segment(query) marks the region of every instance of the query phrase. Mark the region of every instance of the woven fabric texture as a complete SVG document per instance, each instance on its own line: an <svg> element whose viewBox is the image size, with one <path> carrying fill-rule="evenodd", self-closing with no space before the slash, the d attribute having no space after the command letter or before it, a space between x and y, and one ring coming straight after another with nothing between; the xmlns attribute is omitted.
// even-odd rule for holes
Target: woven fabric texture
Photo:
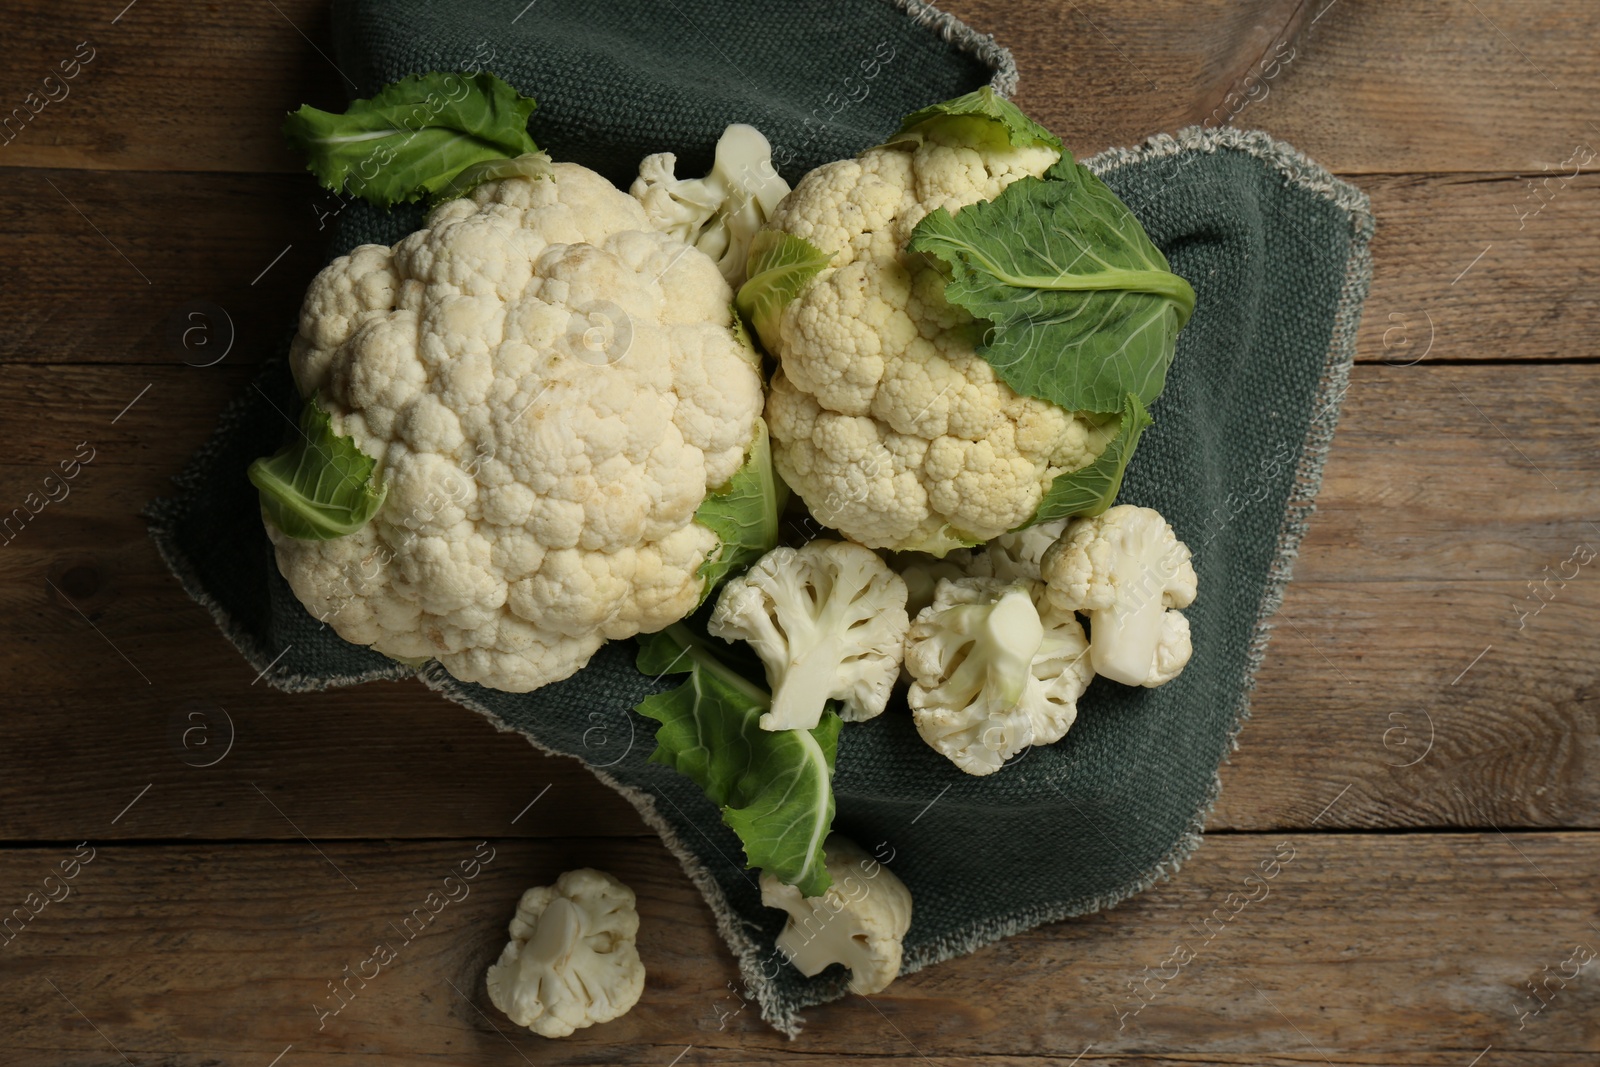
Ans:
<svg viewBox="0 0 1600 1067"><path fill-rule="evenodd" d="M920 741L903 706L842 731L836 767L837 829L884 857L915 897L903 968L908 972L1032 926L1109 907L1171 872L1194 847L1218 788L1217 770L1247 713L1250 689L1310 511L1347 378L1366 281L1372 220L1364 195L1261 133L1192 129L1087 161L1130 206L1197 295L1196 308L1119 499L1159 509L1194 550L1201 594L1189 610L1195 657L1177 681L1151 691L1096 680L1081 702L1078 722L1062 742L1029 750L998 775L967 777ZM624 182L643 153L673 148L696 174L726 122L749 121L770 135L789 177L882 140L905 112L990 82L1009 88L1016 78L1004 49L921 3L869 0L748 7L717 0L681 0L666 6L539 0L468 0L438 7L415 0L344 0L334 6L339 65L365 96L388 80L431 69L489 69L541 101L530 130L543 148ZM419 673L424 683L550 752L576 757L635 804L705 895L764 1018L786 1033L798 1032L801 1008L845 995L841 968L805 980L772 947L784 915L764 908L737 839L692 782L648 761L654 724L630 711L644 696L670 686L635 672L633 642L612 642L575 678L523 696L458 682L433 663ZM217 431L179 477L177 495L151 504L152 535L174 572L270 683L292 692L418 673L345 641L302 609L275 568L245 466L277 448L299 402L280 354L224 413ZM367 240L390 244L421 223L420 211L384 213L353 203L342 212L334 254ZM893 56L862 81L874 52ZM830 116L838 95L868 90Z"/></svg>

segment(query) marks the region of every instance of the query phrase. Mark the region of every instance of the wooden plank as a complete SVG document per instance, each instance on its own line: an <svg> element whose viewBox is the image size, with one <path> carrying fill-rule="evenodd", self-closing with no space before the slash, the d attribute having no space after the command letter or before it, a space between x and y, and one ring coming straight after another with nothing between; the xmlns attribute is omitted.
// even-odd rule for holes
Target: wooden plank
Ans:
<svg viewBox="0 0 1600 1067"><path fill-rule="evenodd" d="M1592 340L1600 323L1600 266L1600 176L1586 173L1573 177L1569 168L1565 178L1504 175L1371 175L1353 179L1370 196L1377 224L1372 250L1374 277L1358 337L1358 359L1402 366L1425 360L1592 360L1597 356Z"/></svg>
<svg viewBox="0 0 1600 1067"><path fill-rule="evenodd" d="M234 339L226 364L255 364L273 353L294 326L304 288L320 266L335 204L303 177L22 170L0 189L0 221L16 252L0 263L0 289L31 294L15 308L12 328L0 341L0 363L125 362L206 364L221 356L230 322ZM1375 279L1358 340L1358 358L1365 361L1592 359L1590 340L1599 326L1600 176L1584 174L1562 186L1555 178L1536 195L1515 176L1364 176L1356 182L1370 193L1379 223L1373 248Z"/></svg>
<svg viewBox="0 0 1600 1067"><path fill-rule="evenodd" d="M276 0L269 4L229 5L202 14L186 6L140 3L118 14L123 5L66 0L57 4L18 5L7 24L8 78L3 106L7 115L50 75L61 76L60 62L72 59L80 42L87 42L94 55L66 85L68 96L46 106L0 149L0 165L159 171L296 172L302 168L279 135L284 115L306 101L323 106L343 105L345 84L331 64L331 6L323 0Z"/></svg>
<svg viewBox="0 0 1600 1067"><path fill-rule="evenodd" d="M1083 154L1194 124L1224 124L1269 130L1340 174L1435 171L1540 171L1541 164L1556 165L1580 142L1595 144L1600 132L1578 114L1600 87L1591 47L1600 31L1600 8L1580 0L1529 5L1507 0L1462 4L1441 0L1397 4L1371 0L1312 0L1306 3L1188 4L1016 4L1001 0L954 0L943 7L993 35L1013 50L1023 75L1018 102Z"/></svg>
<svg viewBox="0 0 1600 1067"><path fill-rule="evenodd" d="M790 1043L739 1007L740 980L697 893L659 844L642 841L339 843L320 856L305 844L120 848L98 844L64 900L50 904L12 940L0 1000L13 1064L118 1063L112 1044L138 1061L193 1067L205 1062L268 1063L292 1046L285 1063L568 1063L769 1062L801 1055L837 1062L919 1057L937 1063L1063 1063L1091 1046L1090 1063L1386 1063L1462 1065L1491 1045L1494 1063L1568 1063L1600 1051L1600 988L1591 963L1572 977L1575 948L1600 946L1588 876L1600 858L1600 834L1242 835L1213 838L1176 877L1113 911L1031 932L900 979L885 993L813 1009L800 1040ZM623 1018L554 1043L517 1030L488 1004L481 976L504 942L504 925L521 890L580 864L610 869L638 893L647 988L638 1006ZM0 881L18 904L72 851L70 845L0 852ZM407 940L401 922L473 854L489 857L465 893ZM397 958L364 982L352 978L340 1012L329 985L361 967L382 942ZM1526 984L1550 977L1544 1000L1532 1000Z"/></svg>
<svg viewBox="0 0 1600 1067"><path fill-rule="evenodd" d="M1401 173L1411 171L1519 171L1539 178L1544 164L1554 168L1581 143L1600 148L1600 130L1585 116L1600 86L1600 73L1592 59L1594 41L1600 36L1600 8L1580 0L1532 5L1510 0L1461 4L1446 0L1398 4L1367 0L1313 0L1321 20L1307 27L1295 46L1302 51L1267 88L1271 94L1239 115L1233 124L1267 129L1339 173Z"/></svg>
<svg viewBox="0 0 1600 1067"><path fill-rule="evenodd" d="M1512 0L1383 4L1375 0L1154 3L1131 5L1092 0L1063 5L1012 4L1002 0L953 0L946 8L1013 49L1022 72L1020 101L1082 154L1190 124L1224 119L1251 95L1232 123L1271 130L1340 172L1539 170L1564 158L1576 142L1598 136L1575 113L1600 87L1588 46L1600 29L1600 12L1583 0L1561 0L1530 9ZM236 6L200 19L183 9L142 3L112 24L105 8L73 0L50 8L17 12L7 30L11 73L5 108L16 107L86 39L97 50L59 103L49 104L0 150L0 165L132 170L294 172L300 169L277 135L282 113L303 103L342 105L345 86L332 65L327 5L319 0Z"/></svg>
<svg viewBox="0 0 1600 1067"><path fill-rule="evenodd" d="M1354 379L1311 532L1304 544L1247 727L1211 825L1230 829L1305 825L1346 786L1352 787L1319 826L1600 826L1593 716L1587 697L1600 678L1595 638L1600 586L1573 555L1578 545L1600 546L1591 517L1600 507L1600 466L1588 431L1600 399L1600 380L1587 365L1359 367ZM8 367L0 375L7 424L31 427L0 472L0 499L17 505L85 437L99 450L62 502L51 504L0 553L0 661L11 695L0 765L0 798L11 837L65 838L100 824L148 784L156 786L111 833L131 837L271 838L292 832L255 790L254 782L315 838L641 832L632 811L568 760L548 760L412 683L292 696L269 691L164 570L135 514L207 433L208 422L249 371L247 368ZM221 745L226 719L230 715L239 744L215 769L193 768ZM538 819L508 822L544 784L553 786ZM150 382L151 390L113 426L109 420ZM1449 684L1488 645L1496 646L1455 685ZM182 747L182 728L207 725Z"/></svg>
<svg viewBox="0 0 1600 1067"><path fill-rule="evenodd" d="M1574 583L1519 632L1512 610L1528 596L1524 586L1491 582L1375 582L1342 584L1294 583L1276 622L1273 643L1259 676L1252 716L1223 772L1223 789L1210 825L1252 829L1311 825L1347 828L1467 826L1600 826L1600 748L1589 698L1600 617L1600 583Z"/></svg>
<svg viewBox="0 0 1600 1067"><path fill-rule="evenodd" d="M200 612L175 592L138 610L80 602L100 632L45 590L18 622L50 621L63 631L7 633L7 743L0 755L0 801L8 839L62 839L96 831L111 838L282 838L441 837L476 833L525 836L637 834L645 829L629 807L570 760L549 758L415 683L372 684L329 693L288 695L267 690ZM1369 583L1292 585L1253 702L1253 716L1223 773L1224 791L1208 823L1215 829L1409 827L1594 827L1600 824L1600 755L1589 694L1600 681L1593 635L1600 624L1600 597L1591 583L1573 583L1573 599L1555 602L1520 632L1491 628L1525 590L1508 583ZM652 745L619 715L614 730L596 738L595 762L607 762L630 745ZM162 633L163 615L188 621ZM111 820L138 796L137 805L112 826Z"/></svg>
<svg viewBox="0 0 1600 1067"><path fill-rule="evenodd" d="M1302 582L1505 580L1516 584L1540 579L1585 539L1600 543L1592 518L1600 512L1600 460L1592 446L1595 411L1600 409L1600 373L1588 365L1428 366L1357 368L1352 376L1313 521L1296 563L1295 578Z"/></svg>
<svg viewBox="0 0 1600 1067"><path fill-rule="evenodd" d="M11 302L9 327L0 339L0 362L141 362L164 365L258 362L275 352L294 328L305 287L323 263L334 202L318 194L308 178L227 174L164 174L22 169L10 171L0 195L0 226L8 236L9 253L0 264L0 290L27 296Z"/></svg>

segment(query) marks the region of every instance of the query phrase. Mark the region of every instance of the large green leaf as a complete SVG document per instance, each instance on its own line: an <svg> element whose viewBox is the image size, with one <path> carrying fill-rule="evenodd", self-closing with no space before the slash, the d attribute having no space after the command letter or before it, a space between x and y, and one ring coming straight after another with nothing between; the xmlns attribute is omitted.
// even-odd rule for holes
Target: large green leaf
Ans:
<svg viewBox="0 0 1600 1067"><path fill-rule="evenodd" d="M748 262L747 278L736 295L736 310L753 328L768 353L777 355L778 323L784 308L813 277L831 263L835 253L824 252L803 239L782 231L762 230L752 240Z"/></svg>
<svg viewBox="0 0 1600 1067"><path fill-rule="evenodd" d="M741 571L777 545L779 536L779 519L787 493L785 487L773 470L769 434L765 421L758 417L755 437L744 464L724 486L707 496L695 513L695 520L715 532L721 540L718 549L702 563L697 573L703 580L702 600L735 571Z"/></svg>
<svg viewBox="0 0 1600 1067"><path fill-rule="evenodd" d="M1117 432L1096 460L1084 468L1055 478L1027 526L1077 515L1098 515L1108 509L1115 500L1128 462L1142 433L1153 422L1137 394L1129 393L1125 398L1123 410L1117 420Z"/></svg>
<svg viewBox="0 0 1600 1067"><path fill-rule="evenodd" d="M953 216L942 207L919 222L907 247L938 257L952 272L945 298L991 326L979 352L1017 392L1049 400L1062 408L1107 413L1121 411L1125 395L1134 393L1148 406L1161 391L1179 331L1194 309L1194 293L1188 282L1174 273L1130 210L1092 173L1066 156L1042 179L1025 178L1014 183L992 201L967 206Z"/></svg>
<svg viewBox="0 0 1600 1067"><path fill-rule="evenodd" d="M383 503L387 491L375 476L376 461L359 450L352 437L335 435L330 414L321 407L315 394L303 406L296 439L273 456L258 458L248 467L248 478L258 489L262 507L274 524L291 537L310 540L328 540L354 533L368 522Z"/></svg>
<svg viewBox="0 0 1600 1067"><path fill-rule="evenodd" d="M1063 143L1053 133L1027 116L1015 105L986 85L970 93L914 112L904 118L900 129L887 143L905 140L919 140L933 130L942 129L976 145L1010 144L1016 146L1040 145L1060 150Z"/></svg>
<svg viewBox="0 0 1600 1067"><path fill-rule="evenodd" d="M492 74L432 73L409 77L384 87L375 97L354 101L342 115L303 106L289 115L283 130L288 142L307 157L307 167L326 188L336 192L345 190L381 206L464 190L454 179L469 167L538 151L526 128L536 102Z"/></svg>
<svg viewBox="0 0 1600 1067"><path fill-rule="evenodd" d="M814 730L766 731L758 723L770 704L770 695L717 659L700 639L678 623L659 633L642 638L637 669L647 674L689 673L689 680L675 690L646 698L635 710L660 723L651 762L663 764L692 779L722 811L724 821L742 839L748 866L766 871L809 896L819 896L832 884L825 867L823 847L835 814L831 780L841 719L829 709Z"/></svg>

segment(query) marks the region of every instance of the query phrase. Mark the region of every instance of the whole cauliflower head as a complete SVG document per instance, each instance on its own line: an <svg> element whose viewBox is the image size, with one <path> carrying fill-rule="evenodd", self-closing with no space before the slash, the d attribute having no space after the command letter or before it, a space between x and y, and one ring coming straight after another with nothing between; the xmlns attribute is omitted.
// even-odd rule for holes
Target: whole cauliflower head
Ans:
<svg viewBox="0 0 1600 1067"><path fill-rule="evenodd" d="M353 534L327 541L296 540L269 526L281 570L302 602L346 639L402 660L435 658L458 679L524 692L570 676L607 640L660 629L691 612L703 590L695 571L719 543L716 534L693 520L698 505L740 468L762 407L761 379L753 354L732 329L730 288L710 258L651 226L640 203L585 167L556 163L544 177L490 181L432 211L427 226L391 247L363 245L320 272L306 296L290 359L302 396L317 392L337 431L377 460L388 494L375 519Z"/></svg>
<svg viewBox="0 0 1600 1067"><path fill-rule="evenodd" d="M497 962L487 970L486 983L491 1002L514 1022L548 1038L565 1037L580 1028L621 1017L636 1004L644 988L645 972L634 944L639 925L634 892L610 874L587 868L562 873L554 886L531 888L524 893L509 926L510 939Z"/></svg>
<svg viewBox="0 0 1600 1067"><path fill-rule="evenodd" d="M1077 702L1093 678L1086 637L1073 612L1052 610L1042 583L981 577L939 580L933 602L919 613L907 636L905 666L912 681L907 697L918 732L926 742L967 774L990 775L1031 745L1060 741L1076 720Z"/></svg>
<svg viewBox="0 0 1600 1067"><path fill-rule="evenodd" d="M1097 516L1074 518L1058 541L1042 556L1041 571L1050 604L1059 612L1082 611L1090 619L1090 656L1095 672L1127 685L1154 687L1164 684L1179 674L1192 655L1189 623L1179 610L1191 604L1197 593L1197 579L1188 546L1178 539L1170 524L1154 509L1120 504Z"/></svg>
<svg viewBox="0 0 1600 1067"><path fill-rule="evenodd" d="M984 141L974 148L961 123L949 123L913 140L885 145L811 171L779 206L768 224L832 254L832 260L783 309L773 337L763 336L781 362L766 403L777 469L820 522L869 547L944 553L960 545L986 541L1026 523L1055 476L1091 463L1106 446L1108 417L1068 412L1049 402L1015 393L975 351L982 327L942 295L946 279L931 261L905 250L913 229L930 212L992 200L1017 179L1040 176L1059 159L1057 148Z"/></svg>

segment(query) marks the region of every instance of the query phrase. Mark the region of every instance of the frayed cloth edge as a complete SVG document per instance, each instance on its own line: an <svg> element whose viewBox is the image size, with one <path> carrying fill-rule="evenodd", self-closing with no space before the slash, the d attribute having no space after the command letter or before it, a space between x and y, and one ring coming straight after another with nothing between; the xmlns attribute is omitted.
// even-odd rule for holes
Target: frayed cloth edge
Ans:
<svg viewBox="0 0 1600 1067"><path fill-rule="evenodd" d="M892 4L918 26L932 30L944 41L973 56L991 69L992 75L989 84L999 95L1007 97L1014 95L1019 83L1019 72L1014 58L1009 49L999 44L992 35L982 33L972 28L959 19L922 0L889 0Z"/></svg>

